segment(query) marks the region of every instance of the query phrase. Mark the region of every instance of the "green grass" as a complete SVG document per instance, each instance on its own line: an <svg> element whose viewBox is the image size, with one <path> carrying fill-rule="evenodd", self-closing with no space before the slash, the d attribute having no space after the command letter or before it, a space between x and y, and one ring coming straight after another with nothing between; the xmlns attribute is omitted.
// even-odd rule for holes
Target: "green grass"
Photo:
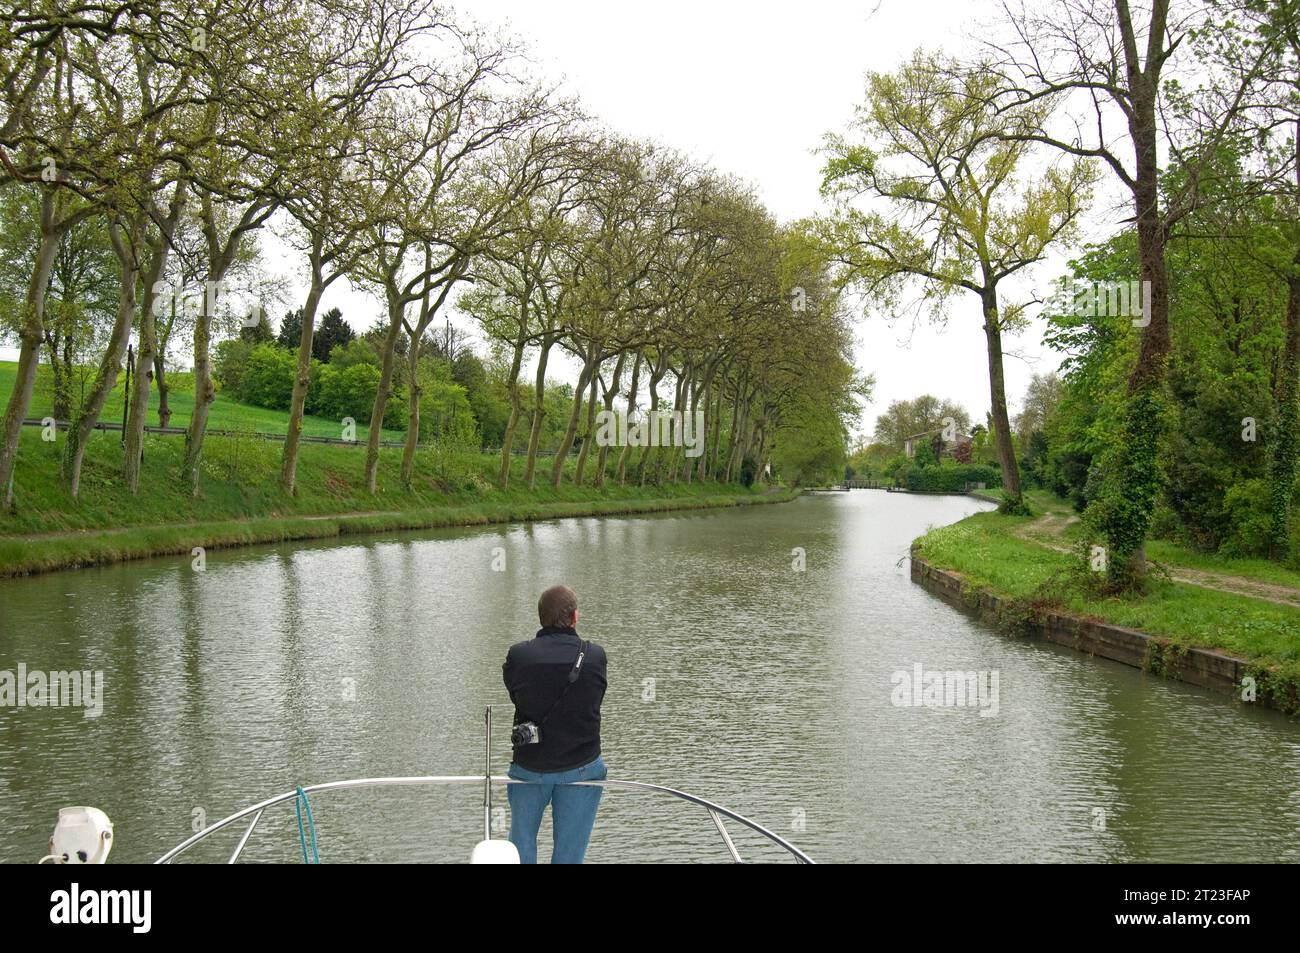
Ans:
<svg viewBox="0 0 1300 953"><path fill-rule="evenodd" d="M1218 649L1261 663L1300 663L1300 610L1243 596L1155 579L1145 596L1103 597L1072 581L1067 570L1075 558L1072 554L1051 551L1015 536L1012 531L1036 517L1012 517L989 512L977 514L955 524L931 530L914 543L916 553L937 567L961 573L972 586L1028 603L1047 598L1069 612L1161 636L1180 646Z"/></svg>
<svg viewBox="0 0 1300 953"><path fill-rule="evenodd" d="M1162 564L1238 576L1256 581L1296 588L1300 588L1300 572L1275 562L1260 558L1238 558L1198 552L1174 542L1163 540L1148 541L1146 549L1148 558Z"/></svg>
<svg viewBox="0 0 1300 953"><path fill-rule="evenodd" d="M1147 540L1146 551L1148 559L1158 564L1236 576L1250 580L1300 589L1300 571L1279 563L1262 558L1231 557L1202 552L1171 540ZM1065 518L1078 516L1069 501L1044 490L1027 490L1024 496L1036 518L1048 515ZM1076 522L1060 533L1059 538L1064 545L1072 545L1084 536L1084 528L1081 522ZM1001 502L1003 492L999 489L991 489L973 494L995 502ZM1296 522L1292 532L1300 533L1300 521Z"/></svg>
<svg viewBox="0 0 1300 953"><path fill-rule="evenodd" d="M131 495L122 484L120 434L95 433L88 442L79 498L72 499L58 474L64 434L53 442L42 442L39 430L23 432L16 471L13 509L0 514L0 575L12 575L187 551L194 546L214 547L358 533L519 520L775 502L791 498L791 494L720 484L582 487L572 485L575 459L567 460L565 482L557 489L549 483L551 459L541 459L534 491L524 486L524 458L512 460L512 484L505 492L495 487L499 456L428 448L419 451L412 490L404 491L399 484L400 447L381 451L378 491L372 495L363 488L364 453L357 447L308 444L301 446L296 494L287 494L277 485L283 443L247 438L209 437L205 444L201 497L193 498L181 473L183 437L146 436L140 493Z"/></svg>
<svg viewBox="0 0 1300 953"><path fill-rule="evenodd" d="M251 431L282 434L287 432L287 412L247 405L218 394L209 410L209 430ZM169 427L187 427L194 409L194 381L191 372L168 372L170 420ZM42 419L53 411L53 378L49 367L43 363L39 368L31 406L25 416ZM125 396L125 377L119 374L118 384L109 395L100 418L103 422L122 422ZM302 433L312 436L341 437L341 422L306 415ZM0 414L7 405L12 393L17 365L13 362L0 362ZM155 388L150 394L150 410L146 423L152 427L160 424L157 416L158 396ZM388 440L403 440L404 432L385 429L381 438ZM360 419L357 423L357 438L363 442L368 436L368 426ZM87 391L93 384L93 369L81 369L85 375L84 386ZM73 391L79 393L83 383L79 377Z"/></svg>

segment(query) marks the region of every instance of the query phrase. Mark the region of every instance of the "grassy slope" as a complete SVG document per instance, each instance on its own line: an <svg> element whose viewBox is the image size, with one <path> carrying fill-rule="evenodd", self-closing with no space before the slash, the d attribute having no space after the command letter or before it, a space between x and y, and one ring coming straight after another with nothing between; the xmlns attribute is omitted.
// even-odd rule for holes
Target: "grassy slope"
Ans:
<svg viewBox="0 0 1300 953"><path fill-rule="evenodd" d="M566 483L557 489L549 485L550 461L542 461L535 491L523 486L523 458L514 459L511 487L503 492L493 486L499 461L497 455L448 455L429 448L418 455L415 485L409 494L399 489L400 448L381 452L379 490L374 496L363 490L363 448L308 444L301 447L297 494L291 497L277 487L282 444L259 440L210 437L205 445L203 496L193 500L180 473L183 438L147 436L140 494L132 497L122 485L120 436L97 432L88 444L79 500L71 499L58 476L63 437L46 444L34 428L23 434L15 480L15 510L0 514L0 576L190 551L193 546L215 547L357 533L579 515L638 512L785 500L791 495L735 486L696 485L573 487L573 459L568 462Z"/></svg>
<svg viewBox="0 0 1300 953"><path fill-rule="evenodd" d="M218 395L209 411L209 427L213 430L255 431L284 434L287 430L287 413L248 405ZM188 427L194 405L193 378L190 372L168 372L169 404L172 414L169 425L173 427ZM39 368L33 399L26 417L41 418L51 413L53 379L48 366L43 363ZM106 422L120 423L123 418L123 404L125 397L124 375L119 375L118 384L110 395L100 419ZM303 434L314 436L341 437L341 423L329 419L307 416L304 420ZM7 405L12 393L16 364L12 362L0 362L0 414ZM151 426L158 426L157 408L158 400L157 390L152 390L150 401L150 412L145 423ZM365 441L369 429L363 421L357 421L357 439ZM400 440L404 438L404 432L383 430L383 439ZM93 382L93 377L84 381L87 389Z"/></svg>
<svg viewBox="0 0 1300 953"><path fill-rule="evenodd" d="M1280 662L1300 674L1300 611L1247 597L1170 582L1153 582L1151 592L1141 597L1103 597L1069 583L1067 569L1075 559L1072 554L1052 551L1014 535L1012 531L1038 517L1012 517L990 512L977 514L951 526L932 529L915 543L918 554L938 567L961 572L972 585L1026 601L1038 601L1050 592L1050 600L1068 611L1166 637L1177 645L1216 648L1263 663ZM1254 561L1217 561L1219 569ZM1041 499L1035 509L1040 515L1044 510Z"/></svg>

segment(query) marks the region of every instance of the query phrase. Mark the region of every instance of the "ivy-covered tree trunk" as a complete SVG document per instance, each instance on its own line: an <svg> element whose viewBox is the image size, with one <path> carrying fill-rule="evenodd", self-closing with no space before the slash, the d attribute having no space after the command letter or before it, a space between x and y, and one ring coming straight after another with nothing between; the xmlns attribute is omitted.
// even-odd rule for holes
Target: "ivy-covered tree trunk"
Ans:
<svg viewBox="0 0 1300 953"><path fill-rule="evenodd" d="M1284 346L1277 392L1278 411L1275 432L1272 436L1272 457L1270 463L1270 556L1275 559L1286 559L1290 553L1290 515L1297 474L1297 457L1300 450L1300 374L1300 274L1292 274L1287 280L1288 290ZM1300 250L1294 262L1295 269L1300 269Z"/></svg>
<svg viewBox="0 0 1300 953"><path fill-rule="evenodd" d="M1164 421L1166 367L1170 344L1168 273L1166 259L1166 226L1159 204L1155 90L1135 82L1135 119L1130 123L1137 156L1134 192L1140 277L1148 294L1149 321L1143 329L1138 358L1128 382L1127 400L1115 455L1111 463L1100 522L1107 541L1107 576L1112 589L1133 588L1145 575L1145 541L1160 488L1158 454Z"/></svg>

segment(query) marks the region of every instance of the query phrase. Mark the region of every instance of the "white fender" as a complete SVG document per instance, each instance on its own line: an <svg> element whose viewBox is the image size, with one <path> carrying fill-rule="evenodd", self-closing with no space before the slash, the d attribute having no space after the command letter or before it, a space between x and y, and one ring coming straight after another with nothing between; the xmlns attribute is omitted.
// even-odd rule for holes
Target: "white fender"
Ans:
<svg viewBox="0 0 1300 953"><path fill-rule="evenodd" d="M50 853L40 863L48 862L68 864L104 864L112 847L113 825L104 812L94 807L67 807L60 809L57 823L49 842Z"/></svg>
<svg viewBox="0 0 1300 953"><path fill-rule="evenodd" d="M507 840L500 840L490 839L479 842L472 851L470 864L520 864L520 859L518 851L514 844Z"/></svg>

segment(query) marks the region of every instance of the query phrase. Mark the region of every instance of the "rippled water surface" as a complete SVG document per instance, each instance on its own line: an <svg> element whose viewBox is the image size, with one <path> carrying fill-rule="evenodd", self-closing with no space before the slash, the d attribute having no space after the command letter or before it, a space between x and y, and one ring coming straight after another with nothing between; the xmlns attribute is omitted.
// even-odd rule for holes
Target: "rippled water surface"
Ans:
<svg viewBox="0 0 1300 953"><path fill-rule="evenodd" d="M1002 637L910 583L905 558L909 542L928 526L955 521L982 505L972 500L859 491L806 497L789 504L642 517L586 519L208 553L206 571L193 571L188 557L0 582L0 669L102 669L106 698L101 718L70 708L0 708L0 861L33 861L42 855L59 806L88 803L105 809L117 827L113 861L149 861L208 821L300 784L367 776L482 773L484 704L506 701L499 667L508 644L533 635L537 592L560 580L580 592L582 633L604 644L611 660L603 745L612 776L669 784L712 798L790 838L817 859L831 861L1300 861L1300 723L1072 652ZM340 791L313 798L322 861L461 861L482 834L481 787ZM712 823L701 809L640 792L607 794L588 860L727 860ZM895 706L893 675L923 669L998 673L997 710ZM292 807L266 814L244 857L251 860L301 860ZM194 859L224 859L239 836L234 830L195 848ZM498 714L493 768L502 773L508 760L508 708ZM740 850L752 860L781 856L732 826ZM806 571L793 571L796 547L806 553Z"/></svg>

